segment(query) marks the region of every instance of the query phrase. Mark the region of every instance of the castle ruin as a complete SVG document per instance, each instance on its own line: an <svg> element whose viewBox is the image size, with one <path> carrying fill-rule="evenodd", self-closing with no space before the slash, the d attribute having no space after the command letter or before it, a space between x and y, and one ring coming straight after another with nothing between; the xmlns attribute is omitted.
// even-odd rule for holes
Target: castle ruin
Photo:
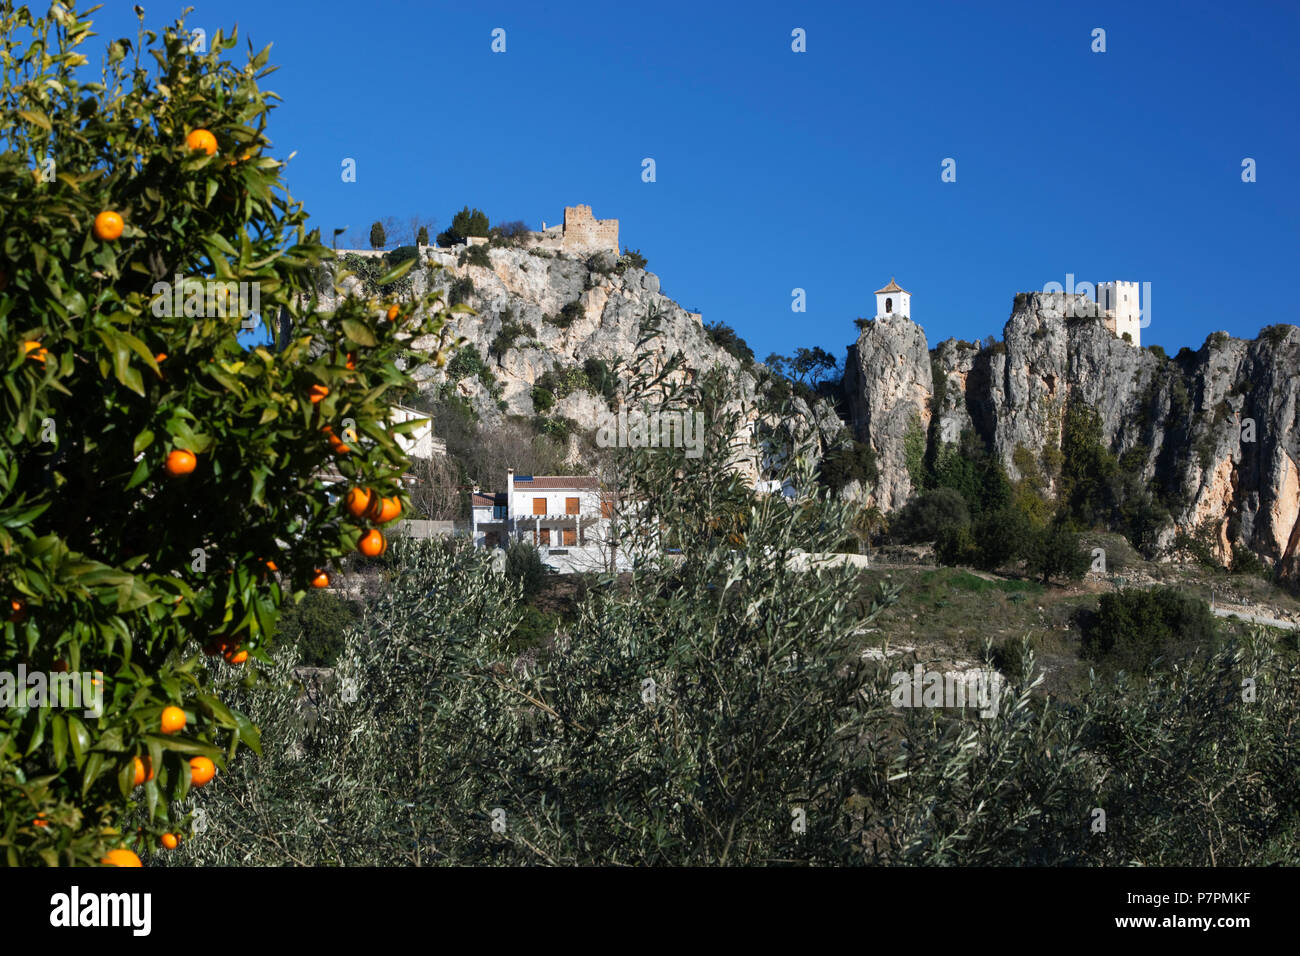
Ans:
<svg viewBox="0 0 1300 956"><path fill-rule="evenodd" d="M544 223L542 232L537 234L537 247L577 255L588 255L607 250L616 256L619 252L619 219L594 219L590 205L577 205L571 207L565 206L563 224L549 227Z"/></svg>

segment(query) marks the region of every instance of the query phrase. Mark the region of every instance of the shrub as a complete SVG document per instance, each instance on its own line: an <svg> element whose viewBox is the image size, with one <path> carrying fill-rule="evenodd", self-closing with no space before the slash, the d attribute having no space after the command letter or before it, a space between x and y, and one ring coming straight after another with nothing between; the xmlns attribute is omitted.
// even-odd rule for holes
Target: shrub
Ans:
<svg viewBox="0 0 1300 956"><path fill-rule="evenodd" d="M968 529L970 525L969 509L962 495L951 488L939 488L924 492L907 503L891 524L891 531L897 539L906 543L916 543L934 541L944 529Z"/></svg>
<svg viewBox="0 0 1300 956"><path fill-rule="evenodd" d="M535 337L537 333L534 327L526 323L513 321L513 312L508 310L503 314L501 328L494 337L488 348L490 355L503 356L513 345L516 340L524 336Z"/></svg>
<svg viewBox="0 0 1300 956"><path fill-rule="evenodd" d="M822 485L837 492L856 480L866 486L873 486L878 479L879 473L875 453L868 444L854 440L835 446L824 455L819 466L819 480Z"/></svg>
<svg viewBox="0 0 1300 956"><path fill-rule="evenodd" d="M940 564L951 566L973 564L978 554L975 541L968 525L948 525L939 529L934 545L936 558Z"/></svg>
<svg viewBox="0 0 1300 956"><path fill-rule="evenodd" d="M390 269L395 266L409 260L418 258L418 248L413 245L407 245L405 246L400 246L389 252L385 255L384 260Z"/></svg>
<svg viewBox="0 0 1300 956"><path fill-rule="evenodd" d="M753 364L755 360L754 353L744 340L729 326L719 321L715 323L704 323L704 328L713 344L727 352L747 367Z"/></svg>
<svg viewBox="0 0 1300 956"><path fill-rule="evenodd" d="M377 221L372 224L369 233L369 241L372 249L382 249L387 243L386 233L382 223Z"/></svg>
<svg viewBox="0 0 1300 956"><path fill-rule="evenodd" d="M458 351L446 367L447 380L451 382L458 382L468 377L481 377L486 372L490 372L474 345L467 345Z"/></svg>
<svg viewBox="0 0 1300 956"><path fill-rule="evenodd" d="M1005 566L1023 556L1026 542L1032 533L1032 524L1027 514L1014 504L988 512L975 521L972 536L976 554L972 562L982 569L992 571Z"/></svg>
<svg viewBox="0 0 1300 956"><path fill-rule="evenodd" d="M467 264L482 267L491 268L491 260L488 246L480 244L467 245L458 257L458 265L463 266Z"/></svg>
<svg viewBox="0 0 1300 956"><path fill-rule="evenodd" d="M646 270L648 262L646 258L641 254L639 250L631 250L625 247L622 254L623 263L628 267Z"/></svg>
<svg viewBox="0 0 1300 956"><path fill-rule="evenodd" d="M422 225L417 231L416 242L418 246L427 246L429 243L429 235L427 227Z"/></svg>
<svg viewBox="0 0 1300 956"><path fill-rule="evenodd" d="M1088 622L1083 635L1084 655L1118 669L1139 673L1147 671L1155 660L1179 649L1206 648L1216 640L1216 625L1207 601L1174 587L1156 587L1148 589L1131 589L1102 595L1095 618Z"/></svg>
<svg viewBox="0 0 1300 956"><path fill-rule="evenodd" d="M1050 584L1053 578L1063 577L1069 580L1079 580L1091 566L1089 556L1082 548L1078 534L1058 523L1044 528L1035 530L1028 539L1026 546L1026 570L1032 575L1040 575L1043 584Z"/></svg>
<svg viewBox="0 0 1300 956"><path fill-rule="evenodd" d="M607 402L613 402L617 395L618 387L618 378L603 360L593 357L584 360L583 373L587 380L590 391L605 398Z"/></svg>
<svg viewBox="0 0 1300 956"><path fill-rule="evenodd" d="M554 393L548 389L539 385L534 385L531 394L534 410L538 413L543 415L551 411L555 404L556 400Z"/></svg>
<svg viewBox="0 0 1300 956"><path fill-rule="evenodd" d="M469 299L475 294L475 286L471 278L466 276L455 279L451 284L449 290L449 305L453 306L461 304L467 304Z"/></svg>
<svg viewBox="0 0 1300 956"><path fill-rule="evenodd" d="M506 556L506 576L519 584L525 601L530 600L545 588L552 571L543 561L539 550L529 541L512 541L507 549Z"/></svg>
<svg viewBox="0 0 1300 956"><path fill-rule="evenodd" d="M281 616L278 637L285 646L296 649L298 659L302 664L321 667L329 667L334 665L343 646L345 631L359 619L361 611L357 603L332 593L314 590L307 593L301 602L295 606L286 607Z"/></svg>

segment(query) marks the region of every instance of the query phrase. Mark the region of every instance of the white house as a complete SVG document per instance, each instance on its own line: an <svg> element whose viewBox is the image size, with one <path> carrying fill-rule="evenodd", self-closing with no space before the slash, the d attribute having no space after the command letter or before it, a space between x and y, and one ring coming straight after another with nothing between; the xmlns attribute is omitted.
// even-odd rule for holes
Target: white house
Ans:
<svg viewBox="0 0 1300 956"><path fill-rule="evenodd" d="M445 455L446 451L445 442L433 435L433 424L431 415L403 405L393 405L390 410L389 421L395 425L423 419L424 423L408 434L400 434L392 436L407 456L418 459L431 459L435 454Z"/></svg>
<svg viewBox="0 0 1300 956"><path fill-rule="evenodd" d="M611 512L610 499L603 495L595 476L545 476L517 475L512 468L507 473L507 489L503 492L484 492L474 488L471 501L471 537L477 547L506 547L511 540L529 541L539 549L545 562L557 570L565 572L605 569L612 552L619 568L627 562L608 541Z"/></svg>

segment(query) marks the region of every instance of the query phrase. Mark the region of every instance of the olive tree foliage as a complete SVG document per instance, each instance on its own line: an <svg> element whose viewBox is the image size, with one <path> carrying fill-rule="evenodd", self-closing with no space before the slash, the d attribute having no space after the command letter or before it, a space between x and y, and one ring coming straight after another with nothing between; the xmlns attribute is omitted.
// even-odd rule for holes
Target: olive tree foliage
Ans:
<svg viewBox="0 0 1300 956"><path fill-rule="evenodd" d="M466 543L394 543L391 581L349 636L341 665L308 704L296 700L285 661L275 682L245 691L240 706L264 727L262 761L245 761L193 798L209 824L170 859L178 863L661 865L1295 863L1300 822L1293 779L1300 760L1300 678L1293 658L1259 637L1147 675L1141 683L1102 677L1068 706L1045 697L1028 642L986 718L976 710L896 706L894 676L914 665L910 656L878 662L863 654L863 633L898 596L890 590L864 596L848 567L796 571L795 550L826 551L844 538L848 507L818 490L813 464L792 430L783 468L796 497L754 495L740 471L756 416L781 415L721 373L686 380L676 359L646 350L622 374L629 401L706 413L703 455L691 459L679 449L627 449L612 533L634 570L596 575L554 645L519 656L507 649L520 617L521 592Z"/></svg>

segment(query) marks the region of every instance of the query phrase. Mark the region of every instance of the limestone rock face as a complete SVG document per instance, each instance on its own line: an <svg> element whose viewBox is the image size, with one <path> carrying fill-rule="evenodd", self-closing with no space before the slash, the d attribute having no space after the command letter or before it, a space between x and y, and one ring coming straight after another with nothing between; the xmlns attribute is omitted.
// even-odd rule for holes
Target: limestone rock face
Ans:
<svg viewBox="0 0 1300 956"><path fill-rule="evenodd" d="M848 359L853 369L849 407L859 439L868 443L876 454L880 478L873 495L875 503L884 511L902 507L913 491L913 480L908 468L908 449L912 449L914 459L917 440L924 449L924 436L930 425L930 401L933 391L930 360L924 330L909 319L898 315L890 315L867 323Z"/></svg>
<svg viewBox="0 0 1300 956"><path fill-rule="evenodd" d="M469 279L474 286L466 301L478 314L460 316L452 334L464 336L488 367L485 376L462 375L456 382L448 382L449 369L422 363L411 373L430 390L450 388L470 402L482 423L491 428L511 416L534 417L533 386L543 374L581 368L588 359L600 359L612 368L618 360L629 361L637 354L647 316L658 315L660 334L642 346L654 361L664 361L681 352L689 380L719 366L737 375L738 402L752 407L760 366L743 367L741 361L713 342L699 315L687 311L662 293L659 276L631 265L618 271L618 257L602 251L582 259L542 247L486 247L490 265L459 264L459 249L423 248L422 252L433 269L414 268L410 273L413 295L422 297L432 284L448 297L452 284ZM780 423L786 435L796 437L801 452L816 461L845 428L828 402L818 402L812 407L795 399L792 420ZM546 414L570 419L579 431L592 438L610 404L604 396L577 389L562 398ZM752 414L743 427L749 446L737 459L736 467L754 482L778 462L766 455ZM497 338L507 324L518 332L508 343ZM320 306L327 311L336 306L332 292L324 294ZM412 341L413 351L433 350L435 342ZM578 441L570 440L570 458L576 460ZM350 289L360 295L359 280L349 279Z"/></svg>
<svg viewBox="0 0 1300 956"><path fill-rule="evenodd" d="M855 432L875 449L882 475L874 496L881 509L899 508L914 491L906 463L916 457L915 429L919 422L929 444L955 443L969 429L992 451L1013 480L1022 476L1018 461L1042 470L1054 491L1053 450L1059 458L1066 403L1079 402L1099 413L1103 441L1116 456L1125 456L1147 486L1163 489L1174 519L1157 542L1166 549L1180 533L1208 532L1221 560L1230 560L1234 546L1246 547L1292 574L1300 568L1300 328L1274 325L1252 342L1215 333L1197 353L1186 350L1175 359L1135 347L1104 329L1094 303L1082 296L1062 293L1018 294L1001 341L985 347L950 339L929 350L921 326L893 316L869 322L851 351L846 383Z"/></svg>

